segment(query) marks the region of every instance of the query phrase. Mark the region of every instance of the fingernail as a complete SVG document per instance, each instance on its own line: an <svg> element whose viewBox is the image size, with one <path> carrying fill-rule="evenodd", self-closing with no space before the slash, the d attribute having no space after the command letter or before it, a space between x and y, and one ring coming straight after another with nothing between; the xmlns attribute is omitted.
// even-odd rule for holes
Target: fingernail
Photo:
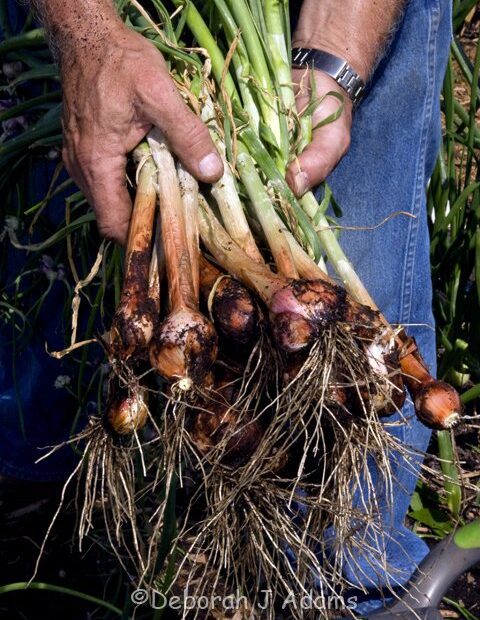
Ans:
<svg viewBox="0 0 480 620"><path fill-rule="evenodd" d="M309 179L307 173L303 171L299 171L295 176L293 181L295 193L300 196L304 194L308 190L309 186Z"/></svg>
<svg viewBox="0 0 480 620"><path fill-rule="evenodd" d="M214 152L212 152L199 161L199 170L202 176L206 177L206 178L218 176L221 172L222 166L222 162L218 154Z"/></svg>

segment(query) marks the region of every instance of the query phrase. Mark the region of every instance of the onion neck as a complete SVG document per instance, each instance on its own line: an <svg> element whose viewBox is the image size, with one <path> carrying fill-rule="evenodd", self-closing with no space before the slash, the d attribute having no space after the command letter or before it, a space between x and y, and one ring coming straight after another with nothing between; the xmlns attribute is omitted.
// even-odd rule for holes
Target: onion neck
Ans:
<svg viewBox="0 0 480 620"><path fill-rule="evenodd" d="M191 260L184 215L184 210L178 177L173 157L163 136L156 130L152 130L148 136L148 140L158 171L157 179L160 208L160 214L167 278L169 285L169 298L171 311L188 308L195 310L198 306L198 296L195 289Z"/></svg>

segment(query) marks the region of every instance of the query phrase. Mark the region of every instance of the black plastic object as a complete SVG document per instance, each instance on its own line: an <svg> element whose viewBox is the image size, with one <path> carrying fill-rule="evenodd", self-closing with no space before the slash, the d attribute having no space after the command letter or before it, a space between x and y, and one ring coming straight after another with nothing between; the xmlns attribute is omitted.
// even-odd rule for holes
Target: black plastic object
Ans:
<svg viewBox="0 0 480 620"><path fill-rule="evenodd" d="M369 617L373 620L437 620L442 618L438 608L441 601L450 587L460 575L476 564L480 562L480 519L460 528L436 545L420 565L401 596L389 607L372 613Z"/></svg>

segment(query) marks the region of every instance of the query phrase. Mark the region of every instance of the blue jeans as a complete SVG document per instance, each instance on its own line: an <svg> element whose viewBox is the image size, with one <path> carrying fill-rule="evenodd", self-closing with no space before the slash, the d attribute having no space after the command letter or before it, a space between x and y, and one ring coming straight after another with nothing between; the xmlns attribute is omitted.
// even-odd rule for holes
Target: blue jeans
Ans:
<svg viewBox="0 0 480 620"><path fill-rule="evenodd" d="M43 257L39 254L33 255L33 263L27 268L33 272L21 279L21 286L23 307L27 312L35 303L42 293L46 296L31 333L26 323L27 337L23 338L17 328L23 325L20 319L0 324L0 423L2 430L0 437L0 474L24 480L40 481L63 480L79 458L70 447L66 447L42 462L34 464L45 452L41 448L60 444L68 438L77 410L77 404L74 398L58 385L58 378L68 376L73 380L73 366L68 358L56 360L47 353L46 344L50 351L63 350L66 345L65 337L70 331L69 317L63 314L67 294L65 283L60 280L51 282L46 275L47 255L50 250L46 250ZM26 261L31 259L32 254L9 247L7 252L6 269L1 275L1 285L11 297L15 290L15 281L24 270ZM45 160L36 163L31 172L31 186L35 188L35 195L27 196L28 204L34 204L46 195L55 165ZM61 200L54 200L42 214L42 221L48 221L54 231L64 215L64 206ZM28 232L19 236L22 243L29 243ZM34 281L36 285L34 294L28 291ZM36 233L31 241L41 241ZM4 224L0 218L0 230ZM3 242L9 245L8 239Z"/></svg>
<svg viewBox="0 0 480 620"><path fill-rule="evenodd" d="M371 294L390 322L408 326L408 333L415 337L433 374L436 368L435 332L431 304L432 292L426 206L426 187L434 166L441 138L440 111L440 94L448 57L451 35L451 5L449 0L410 0L403 21L387 54L375 73L369 94L355 114L350 151L328 179L335 197L345 214L340 224L353 227L375 226L396 212L407 212L413 216L397 215L375 230L345 230L341 235L342 245ZM416 482L416 476L399 456L393 464L396 482L393 508L385 509L383 523L386 531L385 548L388 564L396 569L394 579L404 583L428 551L426 544L404 527L404 520ZM431 432L415 419L412 404L407 404L402 412L409 422L391 431L406 444L420 451L426 450ZM372 558L357 559L362 569L347 561L345 572L352 582L373 588L381 587L385 581L368 565ZM373 601L358 608L357 612L366 613L380 604Z"/></svg>
<svg viewBox="0 0 480 620"><path fill-rule="evenodd" d="M373 297L391 322L411 325L408 332L415 336L431 369L435 371L435 341L431 308L431 287L429 261L429 245L425 204L425 188L434 165L441 136L439 98L451 37L451 9L449 0L410 0L404 19L386 57L376 71L370 91L355 116L350 150L329 179L337 201L344 211L343 225L357 227L374 226L394 212L405 210L416 217L396 216L379 229L342 232L342 244ZM56 443L68 435L72 414L72 403L65 398L65 392L54 388L55 377L62 373L58 363L45 354L44 341L48 340L50 349L63 347L61 343L53 344L52 339L59 341L61 304L49 303L43 332L37 334L35 344L23 353L16 363L18 392L14 387L12 371L12 349L6 345L10 334L3 334L4 344L0 350L0 473L32 480L64 478L72 466L73 456L69 448L36 466L39 446ZM427 552L426 545L404 527L403 523L417 476L406 470L400 458L394 464L396 482L394 510L385 509L384 522L387 532L387 553L389 565L401 570L404 582ZM408 404L404 413L409 423L394 431L405 443L419 450L427 448L430 432L415 419ZM373 588L382 587L382 579L364 562L364 575L347 562L345 570L351 581ZM26 434L25 440L20 430L17 399L22 403ZM364 613L378 604L372 601L361 609Z"/></svg>

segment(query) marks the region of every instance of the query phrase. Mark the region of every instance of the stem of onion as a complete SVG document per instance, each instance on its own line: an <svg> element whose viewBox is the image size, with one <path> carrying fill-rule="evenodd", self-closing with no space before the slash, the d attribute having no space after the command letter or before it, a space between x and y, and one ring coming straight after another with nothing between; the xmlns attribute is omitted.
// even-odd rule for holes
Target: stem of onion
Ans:
<svg viewBox="0 0 480 620"><path fill-rule="evenodd" d="M198 269L198 257L190 258L198 246L196 240L189 240L185 220L185 203L196 202L196 186L195 196L182 199L175 163L165 140L157 130L152 130L147 137L158 172L158 190L160 205L160 215L167 277L169 286L170 313L161 326L150 346L150 362L160 375L170 380L177 380L180 388L188 391L195 385L202 384L216 356L217 344L215 331L211 323L198 310L198 293L195 289L195 279L192 272L192 262ZM184 193L192 189L193 183L184 188Z"/></svg>
<svg viewBox="0 0 480 620"><path fill-rule="evenodd" d="M138 177L137 188L129 230L125 261L125 277L120 301L112 323L111 334L111 344L117 358L125 360L140 353L148 344L152 336L159 308L152 301L148 288L153 228L156 206L156 193L155 180L156 170L147 145L143 143L134 151L134 157L138 165Z"/></svg>
<svg viewBox="0 0 480 620"><path fill-rule="evenodd" d="M249 197L273 255L279 273L289 278L298 278L298 272L295 266L289 243L284 234L285 228L273 205L262 181L256 169L254 161L245 146L240 141L238 145L237 168Z"/></svg>
<svg viewBox="0 0 480 620"><path fill-rule="evenodd" d="M260 264L264 263L263 257L259 251L249 225L242 205L237 190L234 176L229 163L226 158L226 152L225 145L220 136L218 123L215 118L213 103L207 95L202 110L202 118L209 128L210 133L224 164L224 171L221 179L213 184L211 192L219 208L225 226L230 236L245 252L251 258Z"/></svg>
<svg viewBox="0 0 480 620"><path fill-rule="evenodd" d="M183 207L183 212L187 247L190 260L190 266L192 277L192 284L194 297L198 302L199 294L199 258L200 254L198 222L198 184L191 174L185 170L181 164L177 164L177 172Z"/></svg>

